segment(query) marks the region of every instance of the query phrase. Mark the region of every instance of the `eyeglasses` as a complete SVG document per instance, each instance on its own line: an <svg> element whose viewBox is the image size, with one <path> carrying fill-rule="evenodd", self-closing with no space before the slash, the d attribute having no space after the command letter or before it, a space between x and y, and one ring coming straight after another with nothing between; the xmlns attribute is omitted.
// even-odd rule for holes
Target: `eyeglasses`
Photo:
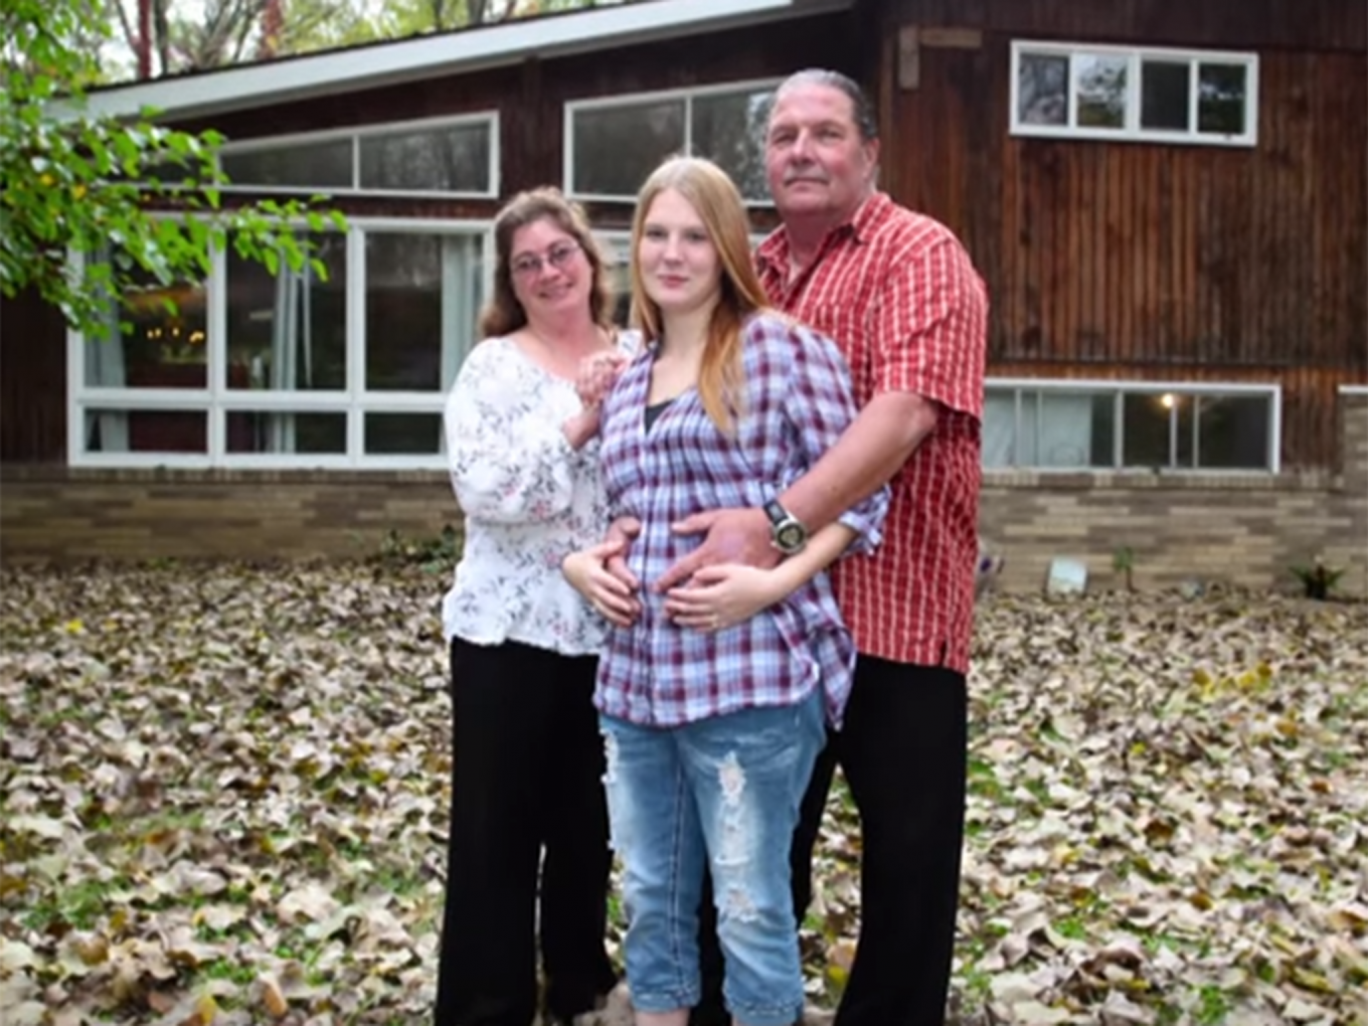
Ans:
<svg viewBox="0 0 1368 1026"><path fill-rule="evenodd" d="M534 278L541 274L545 265L549 265L554 269L563 270L580 250L579 245L572 241L565 241L555 245L546 251L544 257L532 254L523 255L510 264L513 275L525 278Z"/></svg>

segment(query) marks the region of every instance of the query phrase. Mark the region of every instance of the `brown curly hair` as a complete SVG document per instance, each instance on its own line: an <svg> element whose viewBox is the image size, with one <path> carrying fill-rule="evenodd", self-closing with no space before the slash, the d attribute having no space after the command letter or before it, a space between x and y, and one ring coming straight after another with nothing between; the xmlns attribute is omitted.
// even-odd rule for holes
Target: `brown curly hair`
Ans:
<svg viewBox="0 0 1368 1026"><path fill-rule="evenodd" d="M494 235L496 254L493 294L480 315L481 338L504 336L526 325L527 316L513 289L510 264L513 237L519 229L541 220L549 220L576 240L591 267L590 314L595 323L606 329L611 327L612 300L604 258L591 232L587 217L580 205L567 199L558 188L548 186L520 192L501 209L494 222Z"/></svg>

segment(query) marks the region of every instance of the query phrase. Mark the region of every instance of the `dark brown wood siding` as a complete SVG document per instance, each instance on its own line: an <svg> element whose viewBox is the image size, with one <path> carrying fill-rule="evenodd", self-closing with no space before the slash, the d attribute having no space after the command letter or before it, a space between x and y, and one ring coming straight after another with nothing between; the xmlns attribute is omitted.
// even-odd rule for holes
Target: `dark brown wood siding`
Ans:
<svg viewBox="0 0 1368 1026"><path fill-rule="evenodd" d="M0 297L0 461L11 463L65 462L66 450L67 386L66 334L59 310L43 302L34 291L23 292L13 299Z"/></svg>
<svg viewBox="0 0 1368 1026"><path fill-rule="evenodd" d="M1368 380L1368 59L1360 48L1260 52L1258 142L1254 148L1017 138L1009 135L1010 45L1018 33L1124 42L1133 35L1194 47L1212 40L1199 17L1180 12L1207 5L1164 5L1174 20L1148 26L1142 14L1158 6L1139 2L1093 5L968 3L948 4L900 4L926 21L884 23L880 91L885 99L884 182L897 198L944 221L963 238L992 293L990 374L1280 383L1285 391L1284 460L1288 466L1329 466L1334 459L1336 386ZM977 30L978 44L960 48L922 46L917 88L897 87L898 29L907 24L960 26ZM1362 14L1329 2L1304 5L1314 24L1332 8L1344 13L1338 43L1362 34ZM1282 23L1274 19L1245 26L1251 43ZM1111 17L1065 14L1103 7ZM1283 5L1254 5L1270 19Z"/></svg>
<svg viewBox="0 0 1368 1026"><path fill-rule="evenodd" d="M1160 46L1272 50L1348 50L1362 52L1368 45L1368 5L1348 0L1068 0L886 0L865 5L882 9L886 25L911 23L941 27L964 26L1021 36L1060 40Z"/></svg>

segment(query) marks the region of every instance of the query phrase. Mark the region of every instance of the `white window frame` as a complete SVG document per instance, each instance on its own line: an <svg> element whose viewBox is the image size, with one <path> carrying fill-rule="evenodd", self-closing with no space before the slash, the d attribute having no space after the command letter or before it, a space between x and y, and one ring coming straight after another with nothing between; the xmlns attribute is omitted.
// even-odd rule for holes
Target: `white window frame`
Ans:
<svg viewBox="0 0 1368 1026"><path fill-rule="evenodd" d="M1043 474L1118 473L1146 472L1151 468L1124 464L1123 398L1126 394L1225 396L1256 396L1270 398L1268 454L1263 468L1215 468L1196 466L1176 466L1176 405L1171 412L1169 435L1169 465L1158 469L1164 474L1239 476L1270 476L1280 473L1282 422L1282 389L1279 383L1168 381L1112 379L986 378L984 391L1015 391L1014 444L1022 429L1023 405L1022 392L1061 394L1112 395L1114 404L1113 461L1107 466L1058 467L1014 462L1004 466L985 467L985 472L1000 473L1027 472ZM1196 429L1194 458L1200 459L1200 417Z"/></svg>
<svg viewBox="0 0 1368 1026"><path fill-rule="evenodd" d="M442 413L448 391L410 392L366 389L365 246L367 232L474 236L480 247L485 297L492 295L494 246L490 221L351 217L347 229L346 331L347 389L301 391L228 389L224 351L227 340L226 252L220 249L211 254L211 272L206 281L206 388L99 387L86 385L85 336L72 328L67 331L68 397L68 464L74 467L130 468L404 470L446 470L444 442L437 453L426 455L387 454L367 455L364 451L366 413ZM205 453L126 452L89 452L84 449L86 412L148 411L203 412L207 415ZM346 453L231 453L227 451L227 415L231 412L275 412L289 413L342 413L347 417ZM82 255L72 254L79 267Z"/></svg>
<svg viewBox="0 0 1368 1026"><path fill-rule="evenodd" d="M295 133L225 142L219 149L218 167L222 167L221 154L234 155L275 150L281 148L348 140L351 144L351 186L282 186L235 182L222 187L222 192L306 195L388 197L421 199L442 198L495 199L500 196L500 114L496 110L477 113L374 124L313 132ZM412 190L371 189L361 187L361 141L368 138L472 125L487 124L490 136L488 180L489 188L485 190Z"/></svg>
<svg viewBox="0 0 1368 1026"><path fill-rule="evenodd" d="M1259 60L1257 53L1192 49L1142 48L1055 41L1013 40L1011 46L1009 114L1011 136L1206 145L1233 147L1253 147L1257 145L1259 106L1258 100ZM1124 128L1115 129L1077 126L1077 62L1072 59L1080 54L1127 58L1127 97ZM1140 88L1142 63L1147 60L1187 62L1194 65L1190 78L1188 131L1143 128L1140 124ZM1198 131L1198 97L1196 64L1237 64L1246 68L1246 90L1245 131L1237 136ZM1069 58L1068 117L1066 125L1045 125L1021 122L1019 109L1020 63L1023 55Z"/></svg>
<svg viewBox="0 0 1368 1026"><path fill-rule="evenodd" d="M574 180L574 117L579 111L616 108L623 109L673 100L683 100L685 105L683 153L692 153L692 128L693 100L700 97L775 89L783 82L782 77L735 81L704 86L623 94L565 102L563 112L563 163L562 176L563 188L567 196L581 202L634 203L637 195L618 195L577 190ZM747 208L766 209L774 207L772 199L755 200L742 197Z"/></svg>

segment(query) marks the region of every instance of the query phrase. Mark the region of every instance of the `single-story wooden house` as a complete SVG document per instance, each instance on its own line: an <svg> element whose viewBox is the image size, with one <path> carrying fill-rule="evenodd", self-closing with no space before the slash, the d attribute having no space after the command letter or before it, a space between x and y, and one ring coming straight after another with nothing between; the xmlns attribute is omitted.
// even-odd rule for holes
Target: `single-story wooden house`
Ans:
<svg viewBox="0 0 1368 1026"><path fill-rule="evenodd" d="M752 206L757 237L776 222L764 188L760 133L774 82L800 67L835 66L862 81L877 102L883 141L882 185L899 200L943 220L961 236L990 288L992 307L984 437L983 534L1007 556L1007 585L1039 587L1052 556L1080 557L1106 582L1117 551L1131 549L1140 586L1212 577L1249 585L1293 584L1288 567L1318 558L1352 568L1342 584L1368 591L1368 7L1334 0L1183 3L1172 0L649 0L107 88L92 95L96 108L118 113L152 105L178 127L214 127L229 139L221 158L237 189L254 196L328 193L349 218L349 230L319 238L330 279L267 270L221 253L209 278L177 286L178 317L151 300L138 311L134 334L103 343L67 332L56 312L29 298L0 303L0 538L5 557L259 556L372 551L385 530L429 536L458 516L442 467L440 409L489 286L492 215L521 188L555 182L583 201L620 267L635 188L660 158L682 149L710 155L732 171Z"/></svg>

